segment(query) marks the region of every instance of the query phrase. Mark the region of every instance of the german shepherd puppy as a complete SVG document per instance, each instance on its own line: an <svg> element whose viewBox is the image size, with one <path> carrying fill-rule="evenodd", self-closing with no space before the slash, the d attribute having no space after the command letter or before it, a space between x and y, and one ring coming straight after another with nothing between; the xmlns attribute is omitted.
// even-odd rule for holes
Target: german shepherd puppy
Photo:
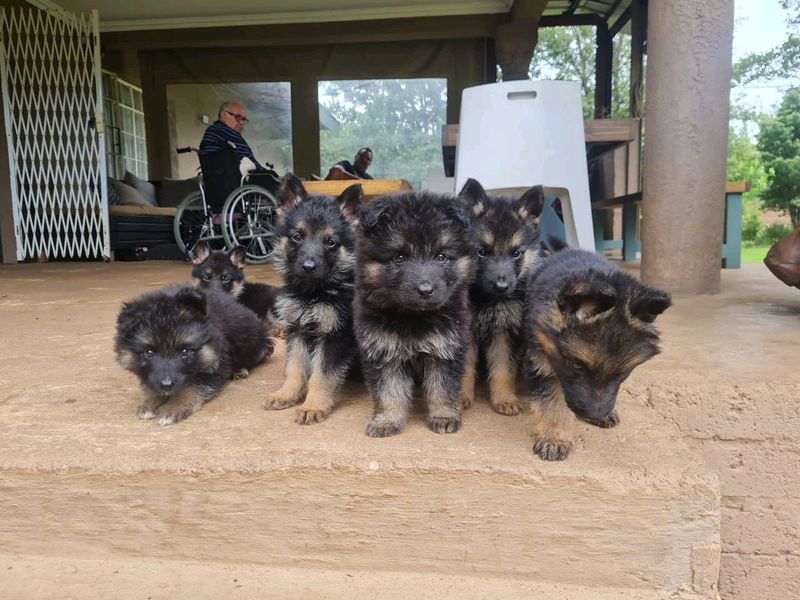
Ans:
<svg viewBox="0 0 800 600"><path fill-rule="evenodd" d="M429 427L438 433L457 432L461 425L461 387L466 361L465 350L469 345L470 314L468 292L473 272L468 213L463 203L451 196L405 193L376 199L360 214L354 318L363 372L375 403L374 415L366 430L370 437L385 437L399 433L407 420L415 379L421 382L427 407Z"/></svg>
<svg viewBox="0 0 800 600"><path fill-rule="evenodd" d="M538 232L538 223L544 202L542 186L531 187L520 198L502 197L488 197L479 182L469 178L459 195L475 217L474 231L476 246L476 279L470 289L470 297L472 308L472 339L463 387L465 408L473 402L478 360L484 364L489 386L489 398L492 408L500 414L517 415L521 408L516 393L518 367L524 348L521 337L527 278L541 254Z"/></svg>
<svg viewBox="0 0 800 600"><path fill-rule="evenodd" d="M524 329L527 345L526 368L534 415L534 452L547 461L566 459L573 445L571 432L573 415L603 428L613 427L620 422L615 403L620 385L636 367L659 353L659 334L652 321L672 304L666 293L644 285L625 272L594 253L582 250L562 249L540 262L530 275Z"/></svg>
<svg viewBox="0 0 800 600"><path fill-rule="evenodd" d="M273 310L277 298L281 291L279 287L261 283L246 281L244 273L246 251L244 247L238 246L228 252L224 250L214 250L204 241L199 241L194 248L192 279L196 287L206 288L215 283L245 306L257 314L268 326L268 332L276 328Z"/></svg>
<svg viewBox="0 0 800 600"><path fill-rule="evenodd" d="M117 319L115 350L120 365L138 376L146 398L137 412L140 419L155 418L160 425L168 425L185 419L217 394L229 379L247 376L250 370L272 354L274 346L256 315L219 289L199 290L189 285L150 292L124 305Z"/></svg>
<svg viewBox="0 0 800 600"><path fill-rule="evenodd" d="M265 409L282 409L304 402L297 408L295 421L299 424L312 424L324 420L334 407L336 391L344 380L357 353L352 327L353 274L355 258L355 237L353 229L363 197L361 185L352 185L337 198L322 196L309 196L298 178L290 174L284 177L277 195L279 206L272 261L283 278L283 292L276 302L276 310L287 334L285 380L281 388L269 395L263 405Z"/></svg>

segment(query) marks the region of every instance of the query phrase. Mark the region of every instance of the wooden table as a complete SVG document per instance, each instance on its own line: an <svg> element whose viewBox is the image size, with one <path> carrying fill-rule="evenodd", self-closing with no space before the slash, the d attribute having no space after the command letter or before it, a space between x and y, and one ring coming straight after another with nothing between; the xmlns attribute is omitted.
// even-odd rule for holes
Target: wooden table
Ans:
<svg viewBox="0 0 800 600"><path fill-rule="evenodd" d="M412 187L405 179L374 179L372 180L327 180L307 181L302 183L309 194L334 196L338 196L346 189L355 184L361 184L366 202L376 197L393 193L413 191Z"/></svg>

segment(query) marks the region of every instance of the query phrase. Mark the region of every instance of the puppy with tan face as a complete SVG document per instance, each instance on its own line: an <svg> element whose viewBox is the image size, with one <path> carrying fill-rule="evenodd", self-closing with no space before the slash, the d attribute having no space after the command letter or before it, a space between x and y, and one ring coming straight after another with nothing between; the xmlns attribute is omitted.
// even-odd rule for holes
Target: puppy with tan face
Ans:
<svg viewBox="0 0 800 600"><path fill-rule="evenodd" d="M272 255L273 263L283 279L284 287L276 303L276 310L287 337L285 379L281 388L269 395L263 405L265 409L282 409L302 403L296 410L297 424L311 424L324 420L334 408L336 391L344 380L357 353L352 328L353 275L355 259L355 235L353 229L363 198L361 185L351 186L337 198L308 195L299 179L292 175L286 175L278 192L279 214L275 232L276 243Z"/></svg>
<svg viewBox="0 0 800 600"><path fill-rule="evenodd" d="M410 409L415 380L421 382L428 411L428 425L438 433L456 432L461 426L461 387L469 338L470 316L468 290L472 275L472 262L468 215L463 204L451 196L412 193L382 197L372 202L360 215L354 312L357 338L363 371L375 403L375 414L366 431L371 437L385 437L399 433L405 425Z"/></svg>
<svg viewBox="0 0 800 600"><path fill-rule="evenodd" d="M528 277L540 257L538 222L544 203L543 187L534 186L518 197L489 197L477 180L469 179L458 195L474 216L473 235L476 278L470 289L470 299L473 313L472 324L472 342L464 382L464 403L467 407L474 401L476 374L481 366L485 373L489 388L489 400L493 409L500 414L517 415L520 410L516 387L520 361L524 348L522 337L522 323Z"/></svg>
<svg viewBox="0 0 800 600"><path fill-rule="evenodd" d="M620 421L616 406L616 398L620 386L635 368L659 353L659 333L652 321L672 304L667 293L646 286L600 256L587 251L562 249L539 263L530 276L524 327L528 350L525 359L529 391L534 413L534 452L544 460L563 460L572 448L572 421L577 417L603 428L616 426Z"/></svg>

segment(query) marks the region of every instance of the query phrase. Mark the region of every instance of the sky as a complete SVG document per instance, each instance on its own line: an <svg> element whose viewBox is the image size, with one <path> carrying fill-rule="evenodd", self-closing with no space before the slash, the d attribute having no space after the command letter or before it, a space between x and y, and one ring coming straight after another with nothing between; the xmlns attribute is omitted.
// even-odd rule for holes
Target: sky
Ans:
<svg viewBox="0 0 800 600"><path fill-rule="evenodd" d="M787 28L785 22L786 11L781 8L778 0L735 0L735 22L733 48L733 62L751 53L765 51L778 45L787 38ZM745 86L734 88L731 95L732 101L737 104L758 109L763 112L774 112L790 82L786 81L762 81Z"/></svg>

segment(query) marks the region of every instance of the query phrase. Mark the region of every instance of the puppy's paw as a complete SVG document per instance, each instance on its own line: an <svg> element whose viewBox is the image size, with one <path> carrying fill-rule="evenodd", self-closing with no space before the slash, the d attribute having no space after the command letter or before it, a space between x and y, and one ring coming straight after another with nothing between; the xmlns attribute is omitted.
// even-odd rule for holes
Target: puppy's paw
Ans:
<svg viewBox="0 0 800 600"><path fill-rule="evenodd" d="M137 417L143 420L147 420L151 419L155 417L155 411L150 404L143 404L138 408L137 413Z"/></svg>
<svg viewBox="0 0 800 600"><path fill-rule="evenodd" d="M457 432L461 427L462 423L460 417L429 417L428 420L429 427L435 432L440 434Z"/></svg>
<svg viewBox="0 0 800 600"><path fill-rule="evenodd" d="M470 408L474 401L474 390L470 392L464 391L461 398L462 403L462 407L465 409Z"/></svg>
<svg viewBox="0 0 800 600"><path fill-rule="evenodd" d="M247 378L249 375L249 370L245 368L242 368L234 373L232 377L234 380L238 380Z"/></svg>
<svg viewBox="0 0 800 600"><path fill-rule="evenodd" d="M607 416L599 420L595 420L587 419L587 423L588 422L601 428L610 428L614 427L619 424L621 420L616 410L612 410Z"/></svg>
<svg viewBox="0 0 800 600"><path fill-rule="evenodd" d="M403 427L403 423L401 423L384 419L377 415L368 425L366 431L367 435L375 438L388 437L400 433Z"/></svg>
<svg viewBox="0 0 800 600"><path fill-rule="evenodd" d="M299 406L296 411L295 422L300 425L310 425L324 421L330 413L330 409L327 409L319 407L313 407Z"/></svg>
<svg viewBox="0 0 800 600"><path fill-rule="evenodd" d="M266 410L282 410L299 404L302 400L302 396L295 393L288 393L280 389L279 390L270 394L262 404L262 408Z"/></svg>
<svg viewBox="0 0 800 600"><path fill-rule="evenodd" d="M497 413L509 416L513 416L520 413L520 404L515 395L503 395L505 396L491 397L490 400L491 406Z"/></svg>
<svg viewBox="0 0 800 600"><path fill-rule="evenodd" d="M273 339L269 336L265 345L262 349L258 357L256 362L259 364L263 362L269 358L274 352L275 348L275 343Z"/></svg>
<svg viewBox="0 0 800 600"><path fill-rule="evenodd" d="M177 405L164 404L155 411L154 417L157 421L159 425L170 425L184 420L193 414L194 410L193 406L176 404Z"/></svg>
<svg viewBox="0 0 800 600"><path fill-rule="evenodd" d="M549 461L558 461L566 459L570 452L573 445L571 441L567 440L548 440L539 440L534 444L533 449L534 453L538 455L541 459Z"/></svg>

